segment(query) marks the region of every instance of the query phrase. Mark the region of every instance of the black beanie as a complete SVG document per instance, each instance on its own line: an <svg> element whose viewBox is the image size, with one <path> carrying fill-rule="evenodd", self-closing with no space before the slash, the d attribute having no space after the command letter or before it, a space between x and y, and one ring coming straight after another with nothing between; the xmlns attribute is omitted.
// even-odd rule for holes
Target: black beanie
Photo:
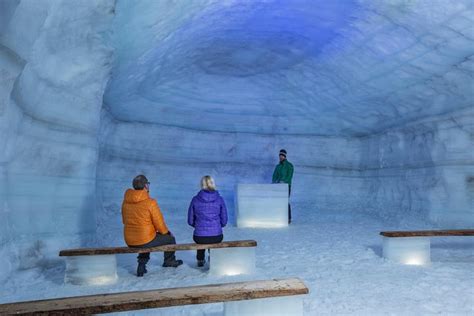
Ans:
<svg viewBox="0 0 474 316"><path fill-rule="evenodd" d="M283 155L286 159L287 153L285 149L281 149L279 153L279 155Z"/></svg>

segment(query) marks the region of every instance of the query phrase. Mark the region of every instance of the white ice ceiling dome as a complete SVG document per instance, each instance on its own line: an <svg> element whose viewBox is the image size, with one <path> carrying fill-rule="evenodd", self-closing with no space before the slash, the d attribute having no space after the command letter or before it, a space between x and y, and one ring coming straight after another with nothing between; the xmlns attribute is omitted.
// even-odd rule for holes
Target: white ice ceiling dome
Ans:
<svg viewBox="0 0 474 316"><path fill-rule="evenodd" d="M456 1L447 5L443 2L387 1L383 2L361 1L275 1L201 1L177 2L170 6L160 2L142 4L124 1L117 4L113 44L117 51L113 75L105 95L105 102L115 117L121 120L177 125L186 128L222 131L282 134L351 135L366 135L422 118L472 106L472 19L466 10L469 2Z"/></svg>

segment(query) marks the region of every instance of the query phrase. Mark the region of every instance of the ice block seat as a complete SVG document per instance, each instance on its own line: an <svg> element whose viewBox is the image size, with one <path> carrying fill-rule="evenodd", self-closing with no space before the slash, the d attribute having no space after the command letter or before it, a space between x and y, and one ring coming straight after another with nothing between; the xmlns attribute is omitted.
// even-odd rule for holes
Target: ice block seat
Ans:
<svg viewBox="0 0 474 316"><path fill-rule="evenodd" d="M393 231L379 232L383 237L383 256L386 258L396 262L407 264L419 265L428 264L431 262L430 255L430 237L463 236L474 236L474 229L459 229L455 230L434 230L412 231Z"/></svg>
<svg viewBox="0 0 474 316"><path fill-rule="evenodd" d="M237 226L240 227L271 228L288 227L288 215L289 189L288 184L282 183L280 184L238 184L236 192L236 200Z"/></svg>
<svg viewBox="0 0 474 316"><path fill-rule="evenodd" d="M310 291L299 278L289 278L287 279L278 279L219 284L163 289L82 296L1 304L0 309L0 315L88 315L102 313L107 313L156 308L210 303L224 302L224 316L243 315L271 315L278 316L294 315L303 316L302 296Z"/></svg>
<svg viewBox="0 0 474 316"><path fill-rule="evenodd" d="M193 243L185 244L165 245L156 247L146 248L114 247L69 249L60 251L59 256L66 257L66 266L65 283L81 285L97 285L114 283L118 279L116 265L116 254L174 251L206 249L211 249L212 263L210 263L210 274L219 275L252 274L255 269L255 248L258 243L254 240L241 240L237 241L229 241L213 244L197 244Z"/></svg>

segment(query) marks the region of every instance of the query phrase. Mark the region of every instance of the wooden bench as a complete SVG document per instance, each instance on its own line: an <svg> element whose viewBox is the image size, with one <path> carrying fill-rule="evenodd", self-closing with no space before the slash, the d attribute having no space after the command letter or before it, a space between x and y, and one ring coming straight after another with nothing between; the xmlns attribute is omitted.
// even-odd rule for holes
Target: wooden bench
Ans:
<svg viewBox="0 0 474 316"><path fill-rule="evenodd" d="M456 230L433 230L411 231L393 231L379 232L383 237L383 256L393 261L407 264L422 265L431 263L430 254L430 237L463 236L474 236L474 229L458 229Z"/></svg>
<svg viewBox="0 0 474 316"><path fill-rule="evenodd" d="M253 273L255 269L255 248L258 243L254 240L242 240L240 241L229 241L213 244L197 244L193 243L185 244L165 245L156 247L144 248L116 247L68 249L60 251L59 256L66 257L66 269L65 282L73 284L83 285L106 284L113 283L118 279L116 265L116 254L174 251L208 249L212 249L212 265L210 265L210 273L217 275L225 275L246 274Z"/></svg>
<svg viewBox="0 0 474 316"><path fill-rule="evenodd" d="M0 315L87 315L101 313L107 313L195 304L225 302L224 311L226 316L245 315L259 315L257 311L264 311L266 315L303 315L303 307L302 296L310 291L301 280L297 278L279 279L186 287L107 294L102 294L43 300L0 304Z"/></svg>

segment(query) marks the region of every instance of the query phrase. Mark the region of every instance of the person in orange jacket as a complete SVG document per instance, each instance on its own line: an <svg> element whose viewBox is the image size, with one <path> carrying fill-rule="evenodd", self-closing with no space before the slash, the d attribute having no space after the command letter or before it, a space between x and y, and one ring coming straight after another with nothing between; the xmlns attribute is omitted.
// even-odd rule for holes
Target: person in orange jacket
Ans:
<svg viewBox="0 0 474 316"><path fill-rule="evenodd" d="M126 243L129 247L140 248L154 247L169 244L176 244L176 240L165 224L161 211L155 199L150 198L149 193L150 181L143 175L138 175L133 180L133 189L128 189L125 193L124 200L122 204L122 219L124 226L124 238ZM150 253L140 253L137 258L138 259L137 276L142 277L147 271L146 266L150 257ZM176 260L174 252L169 251L164 253L164 258L163 267L177 267L184 262L181 260Z"/></svg>

